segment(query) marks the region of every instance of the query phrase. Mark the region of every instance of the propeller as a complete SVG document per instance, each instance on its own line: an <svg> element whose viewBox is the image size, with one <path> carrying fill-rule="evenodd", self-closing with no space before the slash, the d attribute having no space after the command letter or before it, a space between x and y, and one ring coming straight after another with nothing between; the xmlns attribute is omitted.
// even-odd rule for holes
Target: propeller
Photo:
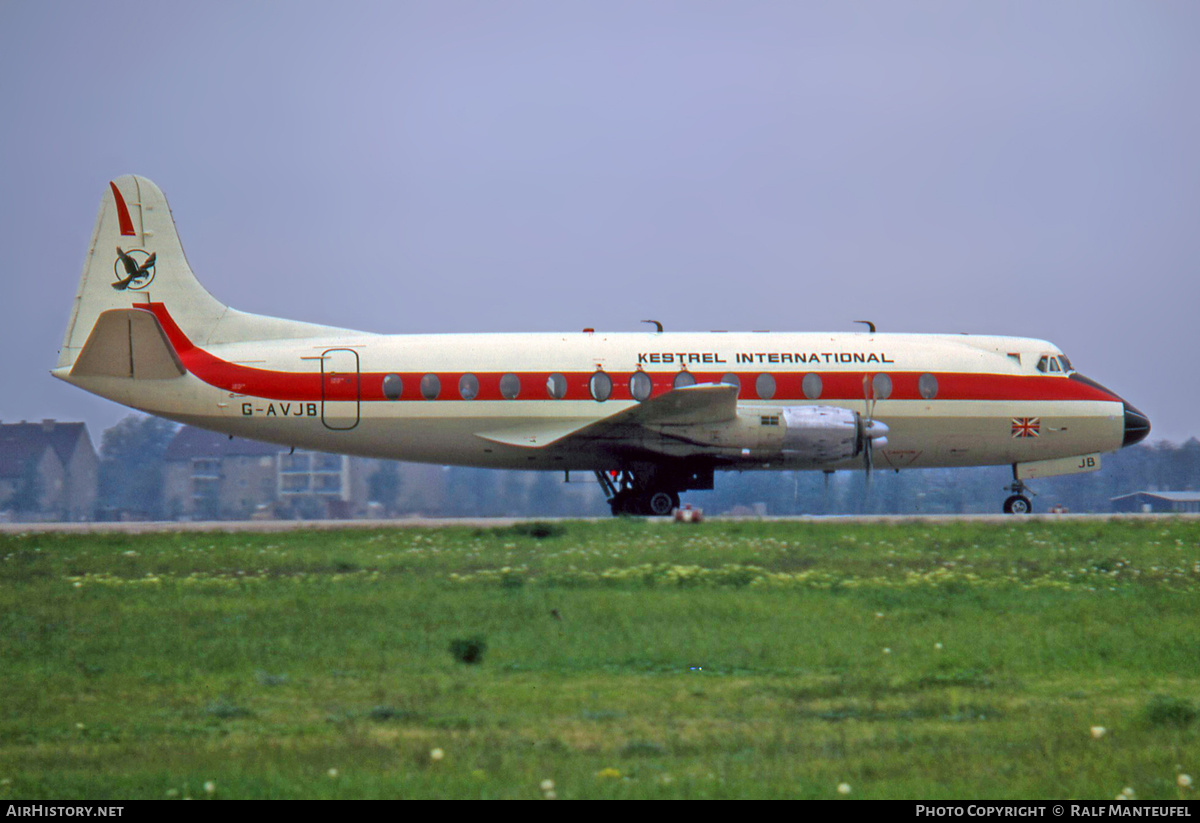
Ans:
<svg viewBox="0 0 1200 823"><path fill-rule="evenodd" d="M874 380L872 374L865 374L863 378L863 387L865 403L865 416L859 416L858 421L859 427L858 432L859 448L863 455L866 491L869 496L873 463L873 450L876 445L881 447L887 444L888 425L874 419L875 408L877 400Z"/></svg>

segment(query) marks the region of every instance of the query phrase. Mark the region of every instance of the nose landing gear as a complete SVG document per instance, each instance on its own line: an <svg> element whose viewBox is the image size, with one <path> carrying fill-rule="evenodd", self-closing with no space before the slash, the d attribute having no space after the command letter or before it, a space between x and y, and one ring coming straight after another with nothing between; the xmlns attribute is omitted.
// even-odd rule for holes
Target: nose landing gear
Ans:
<svg viewBox="0 0 1200 823"><path fill-rule="evenodd" d="M1014 494L1006 499L1003 505L1003 511L1007 514L1029 514L1032 510L1032 502L1028 497L1018 494Z"/></svg>
<svg viewBox="0 0 1200 823"><path fill-rule="evenodd" d="M1027 494L1037 496L1020 479L1015 477L1015 466L1014 469L1014 482L1004 489L1013 493L1003 503L1003 512L1007 514L1030 514L1033 508L1031 499Z"/></svg>

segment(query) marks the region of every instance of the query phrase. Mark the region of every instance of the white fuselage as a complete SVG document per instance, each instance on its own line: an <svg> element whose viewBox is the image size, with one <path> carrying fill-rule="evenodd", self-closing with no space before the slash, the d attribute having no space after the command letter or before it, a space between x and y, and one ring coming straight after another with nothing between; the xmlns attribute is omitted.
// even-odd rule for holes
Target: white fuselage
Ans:
<svg viewBox="0 0 1200 823"><path fill-rule="evenodd" d="M1046 341L991 336L854 333L621 333L413 335L334 334L317 338L252 341L198 347L185 338L162 306L151 306L189 373L171 380L72 379L84 388L162 416L230 434L309 449L435 463L530 469L615 469L631 451L673 459L713 458L725 468L840 468L858 463L815 464L803 455L772 453L770 441L704 442L643 433L636 444L564 438L558 445L522 444L521 433L569 432L637 404L632 377L640 371L648 377L651 397L670 391L682 371L701 384L737 379L739 411L755 412L799 405L835 406L869 415L888 425L887 443L875 453L877 469L1024 463L1115 450L1123 444L1124 408L1120 398L1062 372L1045 374L1036 367L1043 357L1062 354ZM608 399L595 399L590 383L598 371L608 376L612 386ZM550 375L560 375L558 400Z"/></svg>

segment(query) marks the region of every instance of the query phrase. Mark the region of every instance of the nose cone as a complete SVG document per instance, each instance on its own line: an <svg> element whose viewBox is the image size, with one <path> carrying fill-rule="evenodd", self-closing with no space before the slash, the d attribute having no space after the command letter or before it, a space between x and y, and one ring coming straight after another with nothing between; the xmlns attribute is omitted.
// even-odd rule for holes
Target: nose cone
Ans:
<svg viewBox="0 0 1200 823"><path fill-rule="evenodd" d="M1103 399L1122 403L1124 411L1124 433L1122 447L1133 445L1145 439L1150 432L1151 427L1148 417L1138 409L1126 402L1115 393L1093 380L1075 372L1070 375L1071 380L1084 384L1106 395Z"/></svg>
<svg viewBox="0 0 1200 823"><path fill-rule="evenodd" d="M1148 417L1129 403L1124 402L1124 432L1123 447L1135 444L1146 438L1150 432L1151 426Z"/></svg>

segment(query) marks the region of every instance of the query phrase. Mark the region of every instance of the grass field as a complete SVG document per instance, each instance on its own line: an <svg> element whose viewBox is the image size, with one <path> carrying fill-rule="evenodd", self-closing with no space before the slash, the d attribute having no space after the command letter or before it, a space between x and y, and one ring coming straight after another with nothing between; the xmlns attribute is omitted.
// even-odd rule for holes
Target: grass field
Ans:
<svg viewBox="0 0 1200 823"><path fill-rule="evenodd" d="M637 521L535 524L493 529L453 528L272 534L0 535L0 799L267 798L1113 798L1130 788L1138 799L1194 797L1179 775L1200 776L1200 522L1157 520L1078 523L1016 520L1002 524L656 523Z"/></svg>

